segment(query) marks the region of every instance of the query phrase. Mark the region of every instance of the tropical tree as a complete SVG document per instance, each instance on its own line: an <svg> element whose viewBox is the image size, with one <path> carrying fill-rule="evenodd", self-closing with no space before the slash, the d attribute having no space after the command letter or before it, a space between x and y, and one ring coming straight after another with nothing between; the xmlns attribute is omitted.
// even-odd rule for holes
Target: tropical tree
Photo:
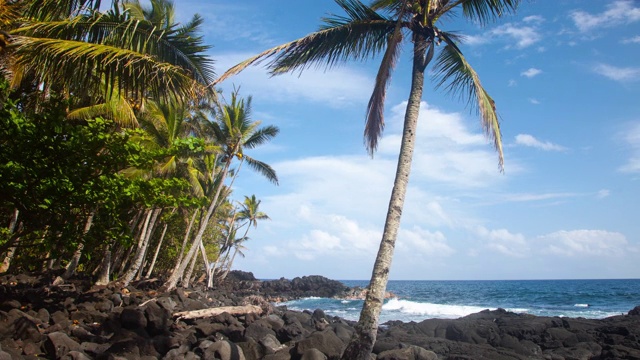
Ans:
<svg viewBox="0 0 640 360"><path fill-rule="evenodd" d="M236 256L239 252L243 256L241 249L244 248L241 244L248 240L247 234L252 225L256 229L259 220L266 220L270 219L267 214L259 210L261 200L257 200L256 196L252 195L251 197L246 196L241 206L242 208L237 214L238 221L245 221L241 226L246 226L245 231L242 237L234 241L232 245L234 249L234 253L230 260L225 264L226 268L225 272L220 276L220 280L224 280L230 271Z"/></svg>
<svg viewBox="0 0 640 360"><path fill-rule="evenodd" d="M466 60L458 46L462 39L459 35L441 29L440 25L444 20L461 13L465 18L483 25L516 10L520 0L373 0L369 7L357 0L335 0L345 12L346 16L335 16L324 19L324 25L317 31L302 38L267 50L233 67L220 77L218 82L261 60L269 58L268 66L274 74L302 70L314 64L326 63L327 67L350 60L362 60L381 55L381 60L374 87L367 109L364 136L367 149L371 156L375 151L384 127L384 103L387 86L405 40L412 45L411 85L405 113L403 134L394 183L379 249L373 269L368 291L354 336L343 354L343 359L368 359L375 342L379 315L382 306L406 192L416 137L416 130L425 79L425 70L438 52L432 71L437 89L443 87L453 94L468 98L468 103L476 108L486 134L491 138L498 153L500 170L503 165L501 135L495 103L483 87L477 74Z"/></svg>
<svg viewBox="0 0 640 360"><path fill-rule="evenodd" d="M245 100L238 97L238 92L234 91L231 96L231 101L223 106L216 114L216 121L210 123L212 135L215 141L221 148L220 154L216 157L216 161L220 166L220 173L215 177L216 181L209 205L200 220L199 227L188 253L184 257L179 267L174 270L167 281L163 286L164 290L171 290L175 288L179 279L183 275L186 268L200 246L210 220L220 203L220 196L225 186L225 181L230 172L233 159L239 159L241 163L246 162L250 168L260 173L273 183L278 184L278 179L275 171L271 166L244 153L244 149L252 149L267 142L276 136L280 130L272 125L261 127L261 121L251 121L251 96Z"/></svg>

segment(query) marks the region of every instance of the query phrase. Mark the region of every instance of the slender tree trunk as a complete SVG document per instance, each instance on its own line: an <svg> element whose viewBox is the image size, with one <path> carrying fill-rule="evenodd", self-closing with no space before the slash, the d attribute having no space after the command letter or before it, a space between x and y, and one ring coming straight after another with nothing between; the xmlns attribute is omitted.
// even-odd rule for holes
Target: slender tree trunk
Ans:
<svg viewBox="0 0 640 360"><path fill-rule="evenodd" d="M217 259L215 260L212 271L212 277L218 272L218 266L221 268L227 260L230 249L231 237L234 232L233 227L235 223L237 213L234 213L229 229L227 236L219 254ZM222 257L223 253L224 251L224 257ZM222 261L219 260L222 258Z"/></svg>
<svg viewBox="0 0 640 360"><path fill-rule="evenodd" d="M150 277L152 273L163 242L166 232L168 228L168 224L165 224L160 238L157 246L150 266L145 277L145 278L149 278Z"/></svg>
<svg viewBox="0 0 640 360"><path fill-rule="evenodd" d="M59 276L54 280L53 285L58 285L62 284L66 280L70 278L75 272L79 263L84 247L84 243L86 235L89 231L92 225L93 219L96 213L97 209L94 209L91 213L87 219L83 231L82 237L79 242L77 249L74 253L71 260L67 265L66 269L63 275Z"/></svg>
<svg viewBox="0 0 640 360"><path fill-rule="evenodd" d="M2 264L0 264L0 273L7 272L10 266L16 251L16 246L13 246L8 249L4 259L3 260ZM19 214L19 210L16 208L12 217L10 221L9 228L9 234L13 234L15 230ZM17 238L14 243L19 242Z"/></svg>
<svg viewBox="0 0 640 360"><path fill-rule="evenodd" d="M195 266L197 262L197 256L193 256L192 260L187 271L184 275L182 279L182 287L187 288L189 287L191 279Z"/></svg>
<svg viewBox="0 0 640 360"><path fill-rule="evenodd" d="M424 36L415 31L413 39L414 43L414 51L411 88L405 115L403 134L394 184L389 204L383 235L374 265L371 279L361 314L353 336L342 356L342 360L369 360L377 334L379 317L383 303L400 222L408 183L415 143L418 117L424 82L424 73L427 62L425 55L428 43Z"/></svg>
<svg viewBox="0 0 640 360"><path fill-rule="evenodd" d="M226 278L230 271L233 263L236 256L239 251L237 247L236 247L234 251L234 253L230 261L229 262L224 274L221 276L220 280L222 281Z"/></svg>
<svg viewBox="0 0 640 360"><path fill-rule="evenodd" d="M199 225L199 230L195 237L191 247L178 269L172 273L169 279L162 285L162 290L166 291L170 291L176 288L178 280L184 272L190 259L192 259L199 246L210 219L218 206L218 200L223 187L224 187L224 182L228 173L231 161L231 157L226 163L214 196L206 213Z"/></svg>
<svg viewBox="0 0 640 360"><path fill-rule="evenodd" d="M200 209L196 209L193 214L189 222L183 241L179 255L177 256L176 263L170 274L173 274L178 272L181 265L184 260L183 257L191 232L194 223L196 219Z"/></svg>
<svg viewBox="0 0 640 360"><path fill-rule="evenodd" d="M144 258L155 222L158 216L162 209L150 209L142 231L140 237L140 241L138 246L138 250L131 264L129 270L125 274L123 278L123 285L126 286L133 280L141 266L143 262Z"/></svg>
<svg viewBox="0 0 640 360"><path fill-rule="evenodd" d="M94 285L107 285L110 281L110 275L111 253L110 246L107 246L103 254L103 258L101 264L99 268L98 277Z"/></svg>

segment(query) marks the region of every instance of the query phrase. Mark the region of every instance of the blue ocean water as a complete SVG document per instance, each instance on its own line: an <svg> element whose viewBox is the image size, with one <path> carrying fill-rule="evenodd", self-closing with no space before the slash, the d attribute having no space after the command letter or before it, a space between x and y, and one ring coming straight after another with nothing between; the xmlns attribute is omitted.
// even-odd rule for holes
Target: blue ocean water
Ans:
<svg viewBox="0 0 640 360"><path fill-rule="evenodd" d="M410 321L419 321L430 318L457 318L488 309L503 308L513 312L544 316L603 318L626 313L640 304L640 279L622 279L618 280L541 280L467 281L389 281L387 289L396 296L385 301L380 318L381 324L391 320ZM284 305L293 310L309 310L322 309L327 315L340 317L351 320L357 320L362 306L363 300L353 300L318 298L306 298L279 304ZM367 287L368 281L342 281L346 286L353 287Z"/></svg>

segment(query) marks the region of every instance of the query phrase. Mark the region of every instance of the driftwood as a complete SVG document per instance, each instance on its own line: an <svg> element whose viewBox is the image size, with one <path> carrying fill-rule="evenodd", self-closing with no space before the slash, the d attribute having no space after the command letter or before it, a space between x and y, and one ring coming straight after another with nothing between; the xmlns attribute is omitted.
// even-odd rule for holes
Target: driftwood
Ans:
<svg viewBox="0 0 640 360"><path fill-rule="evenodd" d="M256 314L261 314L263 310L260 306L252 305L246 305L244 306L230 306L204 309L189 311L178 312L173 314L176 320L185 319L192 319L210 317L222 314L223 313L227 313L231 315Z"/></svg>

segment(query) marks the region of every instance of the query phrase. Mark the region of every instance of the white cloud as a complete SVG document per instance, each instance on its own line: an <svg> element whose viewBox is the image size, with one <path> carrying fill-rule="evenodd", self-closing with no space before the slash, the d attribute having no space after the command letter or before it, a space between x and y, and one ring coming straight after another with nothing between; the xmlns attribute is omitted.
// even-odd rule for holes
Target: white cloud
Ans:
<svg viewBox="0 0 640 360"><path fill-rule="evenodd" d="M517 85L517 84L516 80L512 79L510 79L508 83L509 88L510 87L513 87Z"/></svg>
<svg viewBox="0 0 640 360"><path fill-rule="evenodd" d="M528 134L518 134L515 138L516 144L525 146L532 147L547 151L563 151L567 149L560 145L555 144L550 142L543 142L537 139L533 136Z"/></svg>
<svg viewBox="0 0 640 360"><path fill-rule="evenodd" d="M488 35L491 36L502 36L507 37L515 41L515 48L522 49L528 47L542 40L542 38L536 26L520 26L511 23L507 23L491 30Z"/></svg>
<svg viewBox="0 0 640 360"><path fill-rule="evenodd" d="M610 190L608 189L602 189L598 191L596 195L597 198L602 199L607 197L610 196Z"/></svg>
<svg viewBox="0 0 640 360"><path fill-rule="evenodd" d="M622 142L626 144L631 151L630 157L625 164L618 168L619 171L625 173L640 173L640 122L637 122L630 125L626 131L619 136Z"/></svg>
<svg viewBox="0 0 640 360"><path fill-rule="evenodd" d="M573 193L547 193L535 194L524 193L520 194L511 194L504 196L504 200L510 202L528 202L532 201L553 200L566 198L579 196L579 194Z"/></svg>
<svg viewBox="0 0 640 360"><path fill-rule="evenodd" d="M360 69L347 66L335 68L325 72L323 68L312 67L301 73L284 74L271 77L262 65L255 65L247 68L239 74L228 79L220 86L224 87L241 86L243 93L254 94L268 94L271 100L279 102L291 102L308 100L338 108L354 104L362 105L367 103L373 87L373 78ZM233 54L216 54L216 64L220 74L240 62L256 54L248 53L237 53Z"/></svg>
<svg viewBox="0 0 640 360"><path fill-rule="evenodd" d="M408 251L415 253L419 253L423 255L443 257L449 256L456 251L447 244L445 235L440 231L433 232L414 226L411 230L401 229L398 236L398 245L401 250Z"/></svg>
<svg viewBox="0 0 640 360"><path fill-rule="evenodd" d="M585 32L590 31L599 27L612 27L630 23L640 21L640 7L635 6L636 2L628 0L619 0L612 3L608 4L607 8L603 13L597 14L592 14L579 10L573 11L570 15L576 26L581 32Z"/></svg>
<svg viewBox="0 0 640 360"><path fill-rule="evenodd" d="M530 68L525 71L521 72L521 76L524 76L528 78L532 78L542 73L542 70L535 68Z"/></svg>
<svg viewBox="0 0 640 360"><path fill-rule="evenodd" d="M610 79L623 82L628 81L635 81L640 80L640 67L618 67L606 64L598 64L591 69L596 73L604 76Z"/></svg>
<svg viewBox="0 0 640 360"><path fill-rule="evenodd" d="M530 98L528 99L530 103L534 105L538 105L542 103L538 100L534 98Z"/></svg>
<svg viewBox="0 0 640 360"><path fill-rule="evenodd" d="M538 241L543 253L572 257L575 256L609 256L613 257L622 256L631 249L625 236L620 233L601 230L575 230L571 231L560 231L538 237Z"/></svg>
<svg viewBox="0 0 640 360"><path fill-rule="evenodd" d="M414 154L414 163L412 171L412 179L436 181L440 183L459 188L469 188L493 185L502 178L497 168L498 156L492 149L491 144L479 130L472 132L467 121L458 113L446 113L423 102L421 105L416 148ZM402 138L400 134L406 103L403 103L392 108L389 124L396 127L391 135L385 136L380 143L378 154L396 160ZM516 173L520 169L515 161L509 164L510 173Z"/></svg>
<svg viewBox="0 0 640 360"><path fill-rule="evenodd" d="M524 18L523 17L523 22L528 23L534 23L538 24L543 22L545 21L544 17L543 17L539 15L532 15Z"/></svg>
<svg viewBox="0 0 640 360"><path fill-rule="evenodd" d="M475 231L477 236L487 241L486 246L490 249L511 257L524 257L528 254L530 250L524 235L520 234L514 234L505 229L489 230L484 227L478 227Z"/></svg>
<svg viewBox="0 0 640 360"><path fill-rule="evenodd" d="M624 38L621 42L624 44L639 43L640 43L640 35L638 35L633 37L625 39Z"/></svg>

